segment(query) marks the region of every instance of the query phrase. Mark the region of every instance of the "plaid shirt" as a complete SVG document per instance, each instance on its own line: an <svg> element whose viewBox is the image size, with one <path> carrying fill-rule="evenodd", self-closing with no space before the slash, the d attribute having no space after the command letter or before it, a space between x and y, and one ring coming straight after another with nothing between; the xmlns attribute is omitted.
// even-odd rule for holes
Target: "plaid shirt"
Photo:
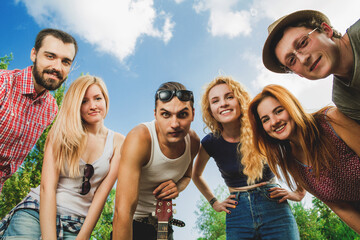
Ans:
<svg viewBox="0 0 360 240"><path fill-rule="evenodd" d="M57 113L58 109L55 99L47 90L39 95L35 92L32 79L32 68L31 66L21 70L0 70L0 194L4 182L16 171L26 157L48 125L53 121Z"/></svg>
<svg viewBox="0 0 360 240"><path fill-rule="evenodd" d="M73 233L79 233L84 222L86 218L73 215L69 216L61 215L56 215L56 220L57 240L63 240L64 232L65 231ZM5 216L0 222L0 239L2 238L7 228L10 223L12 217L17 210L24 209L31 209L35 210L39 213L40 204L37 200L28 195L28 196L24 199Z"/></svg>

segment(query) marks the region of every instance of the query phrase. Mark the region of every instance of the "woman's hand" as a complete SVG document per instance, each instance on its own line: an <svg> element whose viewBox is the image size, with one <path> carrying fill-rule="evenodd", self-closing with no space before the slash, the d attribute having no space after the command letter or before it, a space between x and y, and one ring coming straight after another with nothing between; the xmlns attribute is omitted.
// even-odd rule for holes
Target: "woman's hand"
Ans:
<svg viewBox="0 0 360 240"><path fill-rule="evenodd" d="M289 191L283 188L275 187L268 189L268 191L272 192L268 195L270 195L270 198L282 198L277 202L281 203L287 200L297 201L301 201L304 197L306 192L305 190L296 190L295 192Z"/></svg>
<svg viewBox="0 0 360 240"><path fill-rule="evenodd" d="M223 202L221 202L217 200L212 206L215 211L220 212L224 211L228 214L230 214L232 212L226 208L235 208L238 203L237 201L231 199L237 197L234 195L230 195L230 196L226 198Z"/></svg>

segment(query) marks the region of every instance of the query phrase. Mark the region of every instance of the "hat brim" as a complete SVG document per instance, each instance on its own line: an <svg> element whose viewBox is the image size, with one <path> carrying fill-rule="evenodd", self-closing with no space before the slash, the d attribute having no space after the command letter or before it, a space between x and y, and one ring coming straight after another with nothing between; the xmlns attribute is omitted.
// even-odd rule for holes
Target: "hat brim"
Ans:
<svg viewBox="0 0 360 240"><path fill-rule="evenodd" d="M312 18L318 19L322 22L324 22L330 25L329 19L322 13L318 11L312 10L302 10L290 14L284 17L276 25L269 34L264 44L262 56L265 67L271 71L278 73L286 73L286 70L279 61L275 54L274 49L272 49L272 43L275 36L281 32L287 27L293 23L303 21Z"/></svg>

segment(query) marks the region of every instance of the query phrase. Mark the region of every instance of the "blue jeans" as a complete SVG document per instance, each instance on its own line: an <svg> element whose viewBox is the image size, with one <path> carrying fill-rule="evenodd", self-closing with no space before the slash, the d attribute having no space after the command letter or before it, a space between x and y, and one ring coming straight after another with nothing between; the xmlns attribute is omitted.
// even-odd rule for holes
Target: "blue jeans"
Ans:
<svg viewBox="0 0 360 240"><path fill-rule="evenodd" d="M300 239L296 221L287 202L278 203L278 199L270 199L268 189L278 186L277 184L269 184L264 186L255 188L244 192L234 192L230 194L236 195L235 201L238 201L238 205L234 209L230 208L231 213L226 215L226 240L252 239L260 239L265 240L270 239L283 240L298 240Z"/></svg>
<svg viewBox="0 0 360 240"><path fill-rule="evenodd" d="M6 240L19 239L37 240L40 239L41 233L40 227L39 214L36 210L30 209L19 209L14 213L8 226L4 234L2 239ZM64 240L75 240L77 235L78 234L71 233L64 230Z"/></svg>

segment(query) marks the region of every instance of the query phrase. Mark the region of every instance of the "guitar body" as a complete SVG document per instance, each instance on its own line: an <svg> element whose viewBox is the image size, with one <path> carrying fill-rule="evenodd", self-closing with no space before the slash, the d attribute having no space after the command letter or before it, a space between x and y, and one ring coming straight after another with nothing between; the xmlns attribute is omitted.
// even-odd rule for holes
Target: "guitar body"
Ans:
<svg viewBox="0 0 360 240"><path fill-rule="evenodd" d="M168 238L168 229L169 221L172 217L173 210L172 209L172 200L157 200L156 209L156 215L158 219L157 240L167 240Z"/></svg>

